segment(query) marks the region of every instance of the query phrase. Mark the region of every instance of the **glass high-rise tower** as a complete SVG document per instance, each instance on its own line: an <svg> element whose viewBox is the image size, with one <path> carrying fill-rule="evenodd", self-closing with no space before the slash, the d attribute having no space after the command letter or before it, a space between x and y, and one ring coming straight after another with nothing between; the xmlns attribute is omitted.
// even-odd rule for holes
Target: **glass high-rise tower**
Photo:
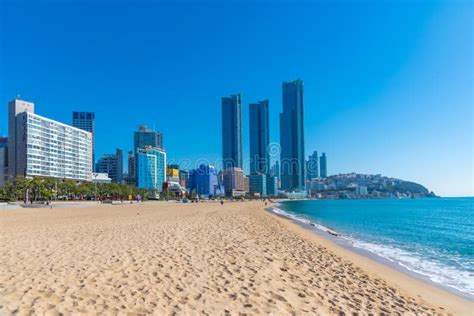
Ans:
<svg viewBox="0 0 474 316"><path fill-rule="evenodd" d="M163 149L163 137L161 133L149 128L145 125L140 125L137 131L134 132L134 152L136 153L139 148L152 147L156 148Z"/></svg>
<svg viewBox="0 0 474 316"><path fill-rule="evenodd" d="M243 163L242 160L242 120L241 97L240 93L229 97L222 97L222 139L223 161L223 169L236 168L242 168Z"/></svg>
<svg viewBox="0 0 474 316"><path fill-rule="evenodd" d="M310 155L308 161L307 168L306 173L307 171L307 179L310 180L314 179L319 177L319 161L318 152L314 150L313 154Z"/></svg>
<svg viewBox="0 0 474 316"><path fill-rule="evenodd" d="M322 156L320 158L320 176L324 178L327 177L327 158L325 153L322 153Z"/></svg>
<svg viewBox="0 0 474 316"><path fill-rule="evenodd" d="M251 174L268 174L270 171L270 154L268 150L269 142L269 100L263 100L249 105L250 131L250 170Z"/></svg>
<svg viewBox="0 0 474 316"><path fill-rule="evenodd" d="M303 81L299 79L291 82L283 82L282 87L283 110L280 114L280 134L281 156L280 162L281 164L281 186L284 191L305 191L305 160L304 137L304 113L303 90Z"/></svg>
<svg viewBox="0 0 474 316"><path fill-rule="evenodd" d="M95 113L93 112L73 112L72 115L73 117L72 122L72 126L89 132L92 133L92 167L94 171L95 157Z"/></svg>

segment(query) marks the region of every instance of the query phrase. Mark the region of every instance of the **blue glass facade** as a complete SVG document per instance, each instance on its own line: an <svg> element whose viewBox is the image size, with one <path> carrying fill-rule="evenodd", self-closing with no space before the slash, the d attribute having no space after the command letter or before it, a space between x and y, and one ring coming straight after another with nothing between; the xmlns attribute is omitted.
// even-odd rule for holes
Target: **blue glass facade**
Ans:
<svg viewBox="0 0 474 316"><path fill-rule="evenodd" d="M237 94L222 98L222 138L223 160L223 168L225 169L237 167L241 169L243 164L242 159L242 120L241 99L241 95Z"/></svg>
<svg viewBox="0 0 474 316"><path fill-rule="evenodd" d="M266 182L267 192L267 196L277 196L278 194L278 178L274 176L267 176Z"/></svg>
<svg viewBox="0 0 474 316"><path fill-rule="evenodd" d="M322 153L322 156L320 158L320 176L324 178L327 177L327 158L325 153Z"/></svg>
<svg viewBox="0 0 474 316"><path fill-rule="evenodd" d="M249 176L249 189L250 193L256 193L260 194L261 197L265 197L267 194L267 176L263 174L254 174Z"/></svg>
<svg viewBox="0 0 474 316"><path fill-rule="evenodd" d="M138 188L152 190L158 192L162 192L162 187L166 179L166 153L158 148L138 148L136 156L136 185Z"/></svg>
<svg viewBox="0 0 474 316"><path fill-rule="evenodd" d="M220 191L217 174L215 167L208 165L200 165L199 168L190 171L189 175L188 188L190 192L194 192L199 195L212 196L222 193Z"/></svg>
<svg viewBox="0 0 474 316"><path fill-rule="evenodd" d="M269 139L269 100L265 100L254 104L250 104L249 108L250 132L250 170L251 174L261 173L266 174L270 173L270 168Z"/></svg>
<svg viewBox="0 0 474 316"><path fill-rule="evenodd" d="M92 133L92 170L94 170L95 164L95 113L93 112L73 112L72 126Z"/></svg>
<svg viewBox="0 0 474 316"><path fill-rule="evenodd" d="M307 179L310 180L314 179L319 177L319 161L318 152L316 151L315 150L311 156L310 154L308 161L307 168L306 173L307 171Z"/></svg>
<svg viewBox="0 0 474 316"><path fill-rule="evenodd" d="M304 131L304 114L303 91L303 81L299 79L291 82L284 82L282 86L283 110L280 114L280 134L281 156L280 162L281 164L281 186L284 191L305 191L305 168Z"/></svg>

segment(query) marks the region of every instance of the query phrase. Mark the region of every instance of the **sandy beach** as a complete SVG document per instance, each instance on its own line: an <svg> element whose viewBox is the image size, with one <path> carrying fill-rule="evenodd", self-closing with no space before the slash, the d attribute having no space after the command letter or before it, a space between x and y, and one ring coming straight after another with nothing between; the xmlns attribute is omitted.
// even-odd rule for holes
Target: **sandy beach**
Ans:
<svg viewBox="0 0 474 316"><path fill-rule="evenodd" d="M6 209L0 211L1 234L0 239L0 310L2 315L17 314L21 315L36 314L56 315L61 314L181 314L185 315L260 314L294 314L377 313L473 315L473 303L415 279L341 247L302 228L288 220L269 213L262 202L252 202L184 204L157 202L148 202L136 205L95 206L45 209Z"/></svg>

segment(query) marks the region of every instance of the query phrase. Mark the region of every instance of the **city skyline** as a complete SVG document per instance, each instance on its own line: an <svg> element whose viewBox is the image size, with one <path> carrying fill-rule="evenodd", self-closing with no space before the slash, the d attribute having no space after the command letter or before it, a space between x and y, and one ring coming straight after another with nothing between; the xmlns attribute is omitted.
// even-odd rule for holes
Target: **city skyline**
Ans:
<svg viewBox="0 0 474 316"><path fill-rule="evenodd" d="M184 158L218 160L221 154L219 97L238 91L242 93L243 119L243 158L249 157L247 108L249 103L265 98L270 100L270 142L279 142L278 115L282 110L281 81L303 78L305 82L305 154L316 151L329 153L330 159L328 174L351 172L381 174L422 183L439 195L473 195L473 151L472 102L472 48L464 38L472 34L468 27L472 17L471 4L461 3L434 2L416 5L407 13L407 4L392 4L389 14L375 5L369 8L370 18L364 22L362 8L343 8L322 3L295 8L285 4L268 8L257 5L251 16L260 16L264 9L269 11L264 23L254 26L256 32L247 39L238 34L242 47L236 51L241 53L263 39L271 54L235 54L221 32L236 33L234 27L245 9L238 6L229 24L219 31L212 28L225 8L217 6L207 13L213 24L198 25L195 31L209 34L196 52L196 59L178 52L189 51L164 35L164 41L169 44L161 55L169 67L155 60L157 44L146 44L142 39L160 35L160 23L171 23L165 17L163 22L143 22L127 26L137 37L118 44L123 27L116 31L106 24L117 26L115 18L124 16L129 9L133 22L139 13L152 14L157 5L147 4L150 8L116 6L104 21L87 14L87 4L73 3L70 7L54 6L49 13L28 3L17 5L6 3L2 15L6 32L1 32L5 48L1 61L3 70L1 104L5 105L18 94L39 106L46 117L69 124L71 112L75 110L95 112L97 125L96 158L121 147L126 152L134 147L131 132L140 124L154 125L166 138L166 149L169 157L178 160ZM129 60L115 49L134 42L141 48L142 56L132 55ZM78 56L73 50L90 38L98 43L95 51ZM35 54L25 61L18 53L25 45L35 46ZM35 30L11 22L20 15L30 19ZM0 134L9 134L5 108L0 117ZM84 31L75 28L85 14L92 22ZM186 40L187 27L178 27L173 34ZM283 24L275 21L284 16L291 30L284 31ZM179 6L163 5L162 12L179 10ZM336 16L338 22L347 18L348 23L335 25L329 19ZM263 36L271 28L275 28L276 38ZM309 16L315 12L320 21L314 26ZM52 13L60 20L42 24ZM108 6L103 3L98 5L97 12L107 12ZM123 73L113 69L126 59ZM46 34L56 34L57 42L44 38ZM351 30L350 25L361 22L361 30ZM211 54L219 44L224 44L218 55ZM293 48L281 52L281 42ZM301 33L293 31L306 28L312 31ZM55 23L63 23L64 29L55 27ZM100 73L93 71L91 66L99 67ZM403 26L397 23L401 18L406 22ZM294 17L286 16L286 12L294 13ZM334 32L327 31L332 26L336 26ZM226 71L233 76L222 76ZM100 44L102 34L106 40ZM184 65L176 67L178 61Z"/></svg>

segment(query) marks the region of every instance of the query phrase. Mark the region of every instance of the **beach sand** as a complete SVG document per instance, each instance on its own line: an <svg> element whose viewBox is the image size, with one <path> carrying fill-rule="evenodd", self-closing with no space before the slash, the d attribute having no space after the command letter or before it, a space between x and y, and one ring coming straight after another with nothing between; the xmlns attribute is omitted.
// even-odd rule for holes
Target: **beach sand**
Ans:
<svg viewBox="0 0 474 316"><path fill-rule="evenodd" d="M473 303L417 280L343 248L300 227L287 220L266 212L262 202L209 203L187 204L148 202L136 205L106 206L102 205L79 208L28 209L2 210L0 214L1 235L0 244L0 310L2 315L17 313L26 314L148 314L220 315L225 314L298 314L373 313L444 314L473 315Z"/></svg>

